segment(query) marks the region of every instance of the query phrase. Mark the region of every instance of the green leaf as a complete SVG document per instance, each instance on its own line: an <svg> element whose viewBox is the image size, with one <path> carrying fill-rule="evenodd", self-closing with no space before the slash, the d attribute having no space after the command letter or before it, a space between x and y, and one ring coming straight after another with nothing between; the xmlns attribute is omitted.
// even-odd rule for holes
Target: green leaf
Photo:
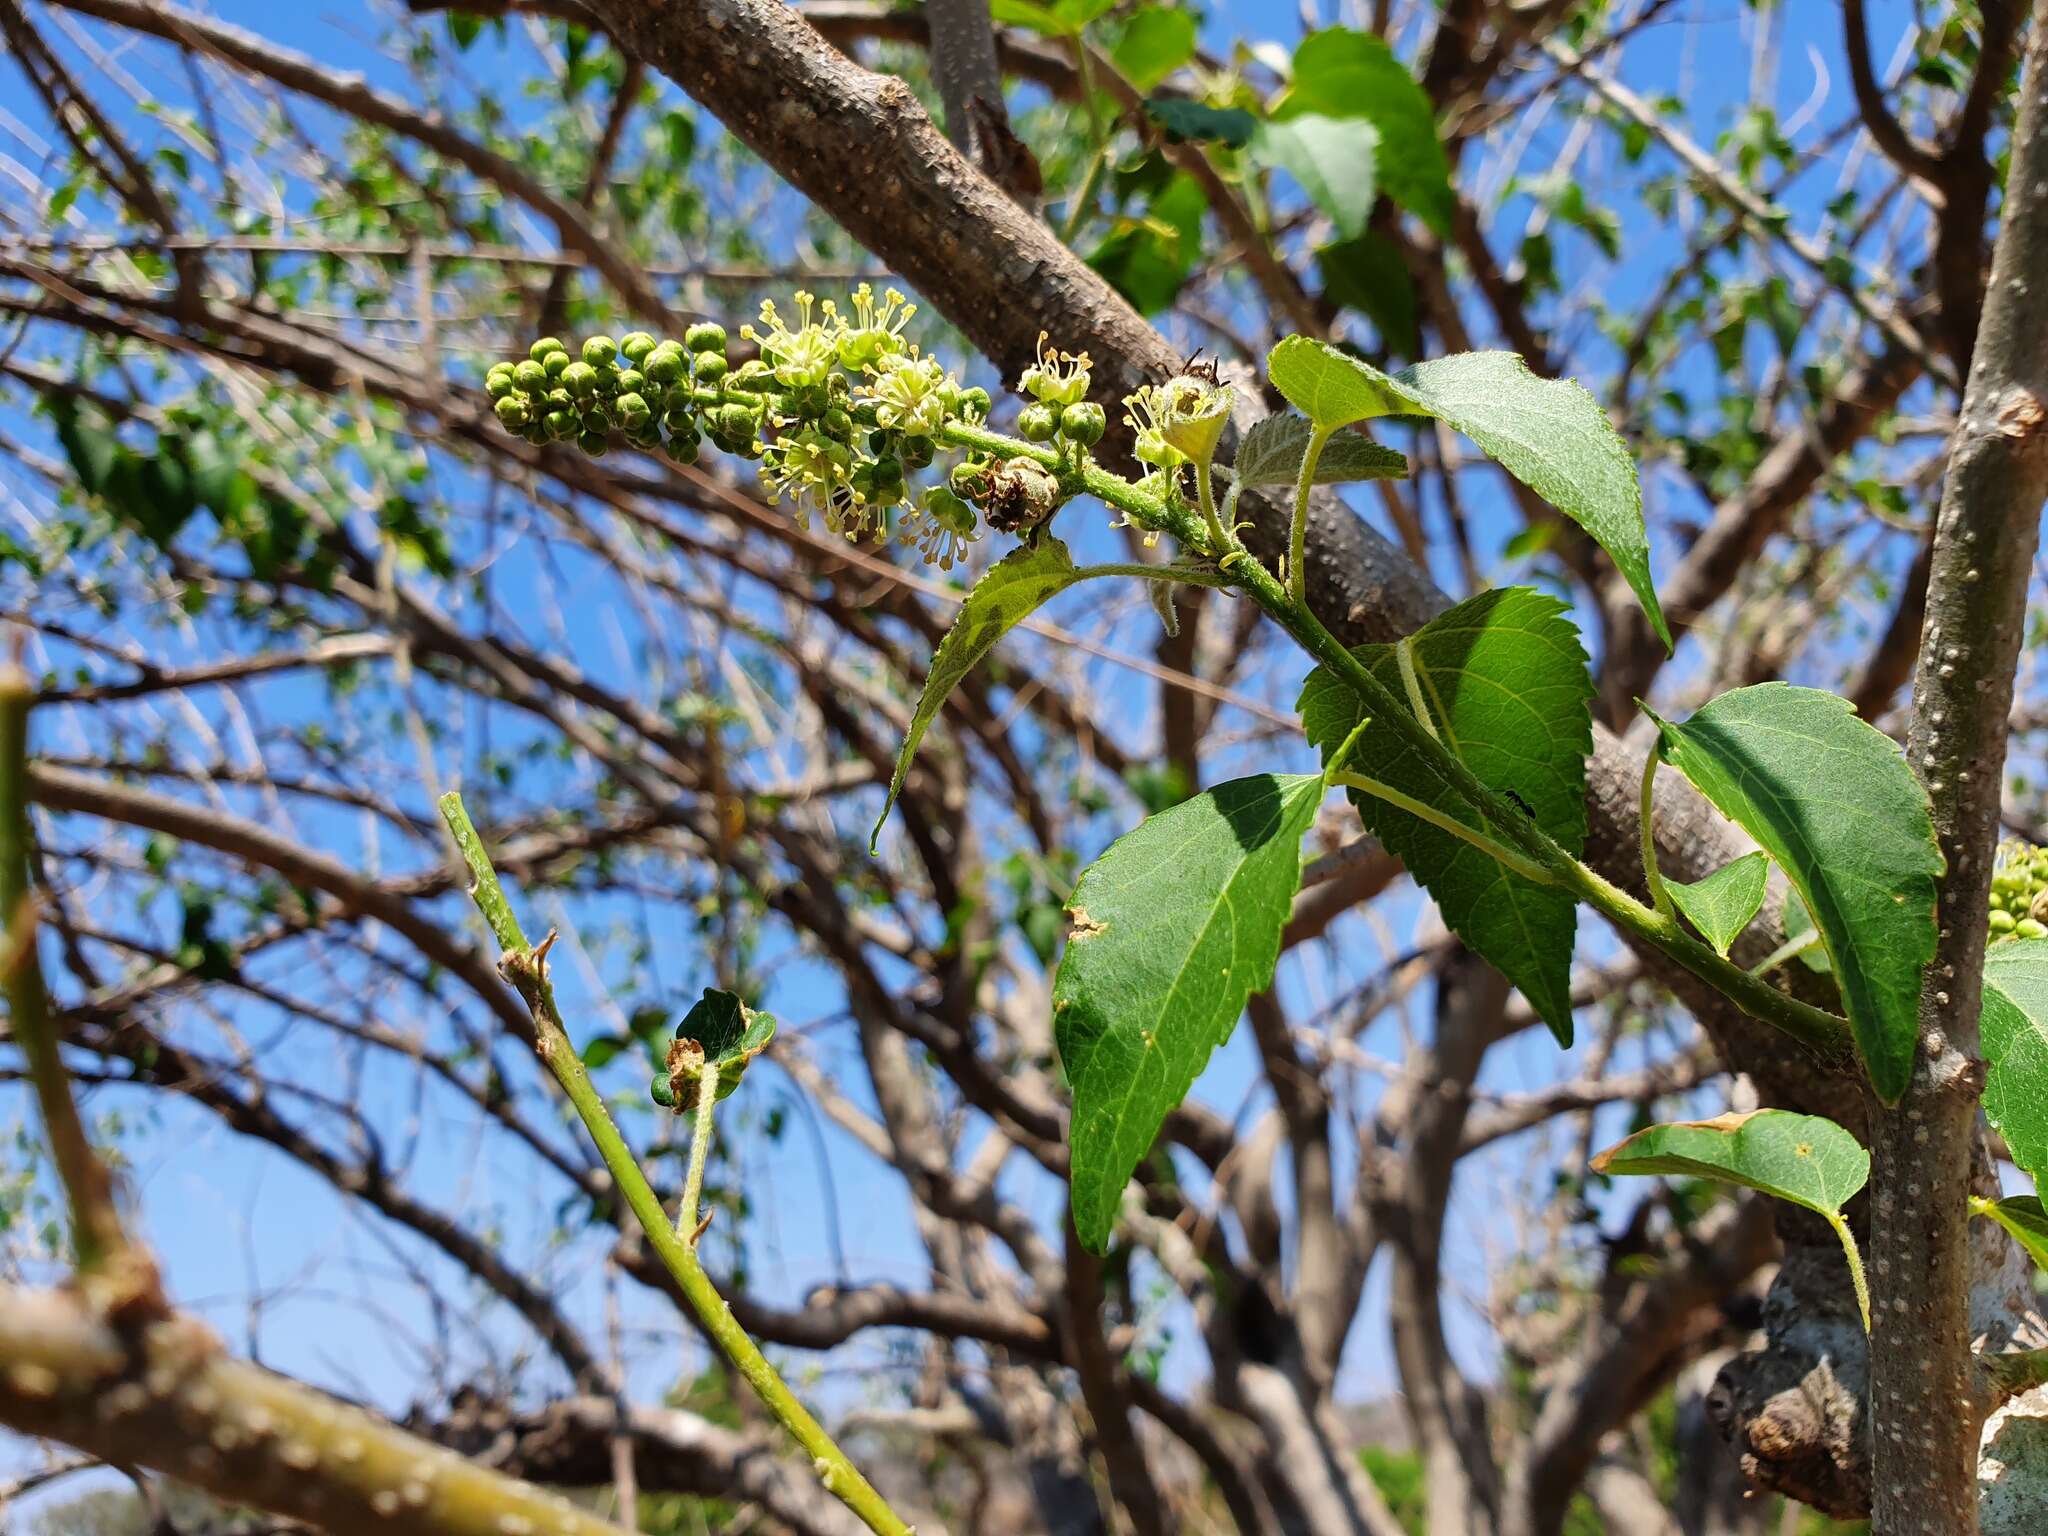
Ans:
<svg viewBox="0 0 2048 1536"><path fill-rule="evenodd" d="M1233 148L1243 148L1251 141L1258 124L1252 113L1236 108L1218 108L1180 98L1164 97L1148 99L1145 104L1146 115L1159 125L1172 141L1221 142Z"/></svg>
<svg viewBox="0 0 2048 1536"><path fill-rule="evenodd" d="M1186 173L1175 173L1152 199L1142 218L1124 218L1087 259L1091 265L1142 313L1154 313L1172 303L1187 279L1201 251L1201 223L1208 204L1199 184Z"/></svg>
<svg viewBox="0 0 2048 1536"><path fill-rule="evenodd" d="M1544 831L1576 856L1585 842L1585 761L1591 747L1590 701L1593 688L1580 639L1558 599L1526 587L1485 591L1449 610L1410 638L1415 671L1438 733L1481 781L1520 800ZM1576 906L1569 893L1511 872L1485 852L1377 796L1350 791L1365 824L1432 894L1448 926L1520 989L1563 1044L1571 1041L1570 963L1576 928ZM1491 836L1492 828L1429 760L1410 749L1390 725L1376 720L1367 725L1346 765ZM1306 681L1298 704L1307 736L1329 758L1363 718L1358 696L1340 678L1319 667ZM1404 693L1394 646L1369 644L1354 652L1392 692Z"/></svg>
<svg viewBox="0 0 2048 1536"><path fill-rule="evenodd" d="M2019 1243L2038 1267L2048 1272L2048 1212L2038 1196L2016 1196L1993 1202L1972 1198L1973 1213L1997 1222Z"/></svg>
<svg viewBox="0 0 2048 1536"><path fill-rule="evenodd" d="M1628 450L1595 399L1574 381L1538 379L1513 352L1473 352L1426 361L1391 376L1312 337L1290 336L1273 348L1267 370L1275 388L1320 426L1334 427L1387 415L1425 416L1442 420L1469 438L1505 469L1586 530L1605 549L1637 597L1667 651L1672 644L1651 577L1639 481Z"/></svg>
<svg viewBox="0 0 2048 1536"><path fill-rule="evenodd" d="M1894 742L1857 717L1849 701L1824 691L1768 683L1731 691L1711 701L1680 726L1660 721L1668 760L1769 854L1798 889L1821 932L1865 1066L1881 1099L1895 1103L1907 1086L1916 1041L1920 974L1934 954L1936 880L1945 865L1933 835L1928 797Z"/></svg>
<svg viewBox="0 0 2048 1536"><path fill-rule="evenodd" d="M1021 545L992 566L970 591L954 623L935 654L894 769L884 806L871 834L872 854L922 739L953 690L1004 635L1052 597L1093 573L1075 567L1065 544L1047 534L1032 544Z"/></svg>
<svg viewBox="0 0 2048 1536"><path fill-rule="evenodd" d="M1330 217L1343 237L1355 237L1364 231L1376 197L1375 164L1381 136L1373 124L1362 119L1307 114L1258 125L1249 145L1253 157L1265 165L1285 170L1301 187L1315 207Z"/></svg>
<svg viewBox="0 0 2048 1536"><path fill-rule="evenodd" d="M716 1064L720 1070L717 1097L722 1100L734 1093L748 1064L768 1047L777 1029L774 1016L749 1009L735 993L709 987L677 1025L675 1037L678 1042L694 1042L703 1052L698 1062ZM671 1054L671 1066L676 1065L677 1055ZM695 1077L695 1069L685 1075Z"/></svg>
<svg viewBox="0 0 2048 1536"><path fill-rule="evenodd" d="M1434 111L1427 95L1385 41L1364 32L1335 28L1311 34L1294 51L1292 88L1277 114L1284 118L1307 114L1366 120L1374 127L1380 140L1379 179L1383 190L1443 239L1450 237L1455 211L1449 164L1437 132Z"/></svg>
<svg viewBox="0 0 2048 1536"><path fill-rule="evenodd" d="M1301 463L1313 430L1307 419L1297 413L1285 412L1261 419L1244 435L1229 471L1244 486L1297 484ZM1410 469L1405 455L1354 432L1339 432L1327 441L1314 469L1314 483L1325 484L1374 479L1405 479Z"/></svg>
<svg viewBox="0 0 2048 1536"><path fill-rule="evenodd" d="M1869 1155L1851 1133L1828 1119L1767 1108L1745 1114L1726 1114L1710 1120L1652 1126L1595 1156L1592 1166L1598 1173L1702 1177L1748 1187L1839 1220L1843 1206L1863 1187L1869 1173Z"/></svg>
<svg viewBox="0 0 2048 1536"><path fill-rule="evenodd" d="M2048 939L2010 939L1988 947L1984 964L1980 1046L1990 1067L1983 1098L1985 1113L2004 1138L2015 1163L2040 1182L2048 1181Z"/></svg>
<svg viewBox="0 0 2048 1536"><path fill-rule="evenodd" d="M1726 957L1732 944L1760 910L1765 894L1769 863L1768 856L1759 851L1744 855L1693 884L1667 880L1666 887L1676 907L1701 933L1718 953Z"/></svg>
<svg viewBox="0 0 2048 1536"><path fill-rule="evenodd" d="M1810 913L1796 886L1787 890L1781 916L1782 925L1788 941L1802 937L1816 930ZM1798 952L1797 959L1810 970L1822 975L1832 975L1833 965L1824 946L1817 942Z"/></svg>
<svg viewBox="0 0 2048 1536"><path fill-rule="evenodd" d="M1412 276L1399 249L1385 236L1369 231L1353 239L1333 242L1317 249L1316 260L1326 301L1359 312L1373 323L1384 351L1406 358L1419 352L1418 301Z"/></svg>
<svg viewBox="0 0 2048 1536"><path fill-rule="evenodd" d="M1300 848L1324 792L1322 776L1263 775L1231 781L1149 818L1116 842L1082 875L1067 906L1073 926L1054 981L1054 1034L1072 1093L1071 1202L1076 1232L1093 1252L1105 1251L1125 1184L1150 1148L1167 1113L1181 1102L1215 1048L1227 1040L1251 992L1271 985L1280 949L1280 935L1300 879Z"/></svg>
<svg viewBox="0 0 2048 1536"><path fill-rule="evenodd" d="M625 1037L614 1033L604 1033L592 1037L586 1044L581 1053L584 1064L590 1071L601 1070L631 1046L631 1041Z"/></svg>
<svg viewBox="0 0 2048 1536"><path fill-rule="evenodd" d="M1151 4L1136 11L1130 18L1111 55L1118 70L1140 93L1148 93L1193 57L1197 41L1197 25L1194 16L1182 8Z"/></svg>

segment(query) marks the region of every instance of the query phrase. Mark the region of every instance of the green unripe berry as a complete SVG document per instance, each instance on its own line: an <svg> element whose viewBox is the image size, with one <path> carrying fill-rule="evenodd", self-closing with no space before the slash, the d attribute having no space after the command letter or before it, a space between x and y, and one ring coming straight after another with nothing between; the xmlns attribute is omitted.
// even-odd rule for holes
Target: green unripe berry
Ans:
<svg viewBox="0 0 2048 1536"><path fill-rule="evenodd" d="M1019 434L1026 440L1033 443L1044 443L1053 438L1059 430L1061 413L1058 407L1041 403L1035 403L1024 408L1018 419Z"/></svg>
<svg viewBox="0 0 2048 1536"><path fill-rule="evenodd" d="M685 365L681 351L668 351L666 343L646 357L643 368L649 379L666 385L675 384L684 377Z"/></svg>
<svg viewBox="0 0 2048 1536"><path fill-rule="evenodd" d="M1106 414L1103 407L1095 402L1084 401L1063 408L1060 419L1060 434L1069 441L1084 447L1093 447L1101 441L1106 431Z"/></svg>
<svg viewBox="0 0 2048 1536"><path fill-rule="evenodd" d="M521 396L509 395L495 402L494 409L499 420L508 430L519 431L529 423L531 414L527 401Z"/></svg>
<svg viewBox="0 0 2048 1536"><path fill-rule="evenodd" d="M514 380L521 389L531 392L542 392L549 386L549 378L540 363L529 360L518 363L514 370Z"/></svg>
<svg viewBox="0 0 2048 1536"><path fill-rule="evenodd" d="M723 354L727 344L726 332L721 325L711 322L699 322L688 327L685 334L685 345L690 352L698 354Z"/></svg>
<svg viewBox="0 0 2048 1536"><path fill-rule="evenodd" d="M706 352L697 355L695 368L696 378L705 384L716 383L727 375L731 365L721 352Z"/></svg>
<svg viewBox="0 0 2048 1536"><path fill-rule="evenodd" d="M656 339L649 333L642 331L634 331L621 338L619 342L619 353L636 367L656 348Z"/></svg>
<svg viewBox="0 0 2048 1536"><path fill-rule="evenodd" d="M2001 909L1993 909L1988 915L1989 928L1993 934L2010 934L2016 929L2017 921L2011 913Z"/></svg>
<svg viewBox="0 0 2048 1536"><path fill-rule="evenodd" d="M578 438L578 446L587 456L600 457L605 454L609 445L605 433L590 430L586 428Z"/></svg>
<svg viewBox="0 0 2048 1536"><path fill-rule="evenodd" d="M558 338L551 336L546 336L534 341L529 350L529 359L537 363L542 363L550 353L565 350L563 343Z"/></svg>
<svg viewBox="0 0 2048 1536"><path fill-rule="evenodd" d="M563 372L573 361L566 352L558 350L550 353L540 361L543 369L551 379L558 379Z"/></svg>
<svg viewBox="0 0 2048 1536"><path fill-rule="evenodd" d="M485 392L495 402L511 395L517 386L510 365L502 365L503 371L494 368L485 378Z"/></svg>
<svg viewBox="0 0 2048 1536"><path fill-rule="evenodd" d="M2014 932L2018 938L2037 939L2048 937L2048 926L2037 920L2030 918L2022 918L2015 923Z"/></svg>

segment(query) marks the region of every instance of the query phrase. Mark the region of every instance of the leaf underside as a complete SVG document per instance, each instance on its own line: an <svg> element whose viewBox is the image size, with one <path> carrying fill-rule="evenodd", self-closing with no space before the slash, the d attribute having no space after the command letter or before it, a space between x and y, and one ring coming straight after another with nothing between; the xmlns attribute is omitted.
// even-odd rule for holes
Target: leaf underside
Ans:
<svg viewBox="0 0 2048 1536"><path fill-rule="evenodd" d="M1075 1229L1091 1251L1105 1250L1125 1185L1150 1148L1165 1117L1185 1096L1216 1047L1229 1037L1251 992L1271 985L1280 950L1280 935L1300 879L1300 846L1324 792L1322 776L1263 775L1231 781L1151 817L1116 842L1080 877L1068 907L1073 927L1054 982L1054 1035L1072 1094L1071 1197Z"/></svg>
<svg viewBox="0 0 2048 1536"><path fill-rule="evenodd" d="M1585 842L1585 761L1591 747L1590 703L1592 686L1582 645L1559 600L1525 587L1485 591L1445 612L1411 638L1415 667L1439 734L1483 783L1519 798L1543 830L1576 856ZM1572 1034L1569 973L1577 910L1571 895L1512 873L1483 851L1378 797L1352 789L1351 798L1365 824L1435 898L1447 926L1518 987L1563 1044ZM1345 766L1388 785L1480 831L1490 830L1482 815L1386 722L1376 720L1367 725ZM1364 712L1357 696L1344 681L1320 667L1306 681L1298 704L1307 736L1328 757L1357 726ZM1369 644L1354 652L1398 698L1404 690L1393 646Z"/></svg>
<svg viewBox="0 0 2048 1536"><path fill-rule="evenodd" d="M1874 1087L1886 1102L1895 1104L1907 1086L1917 1036L1920 975L1934 954L1936 881L1943 868L1925 792L1894 743L1857 716L1848 701L1823 691L1769 683L1731 691L1707 703L1681 726L1660 722L1669 760L1723 813L1749 833L1798 889L1825 943L1850 1022Z"/></svg>
<svg viewBox="0 0 2048 1536"><path fill-rule="evenodd" d="M1769 864L1768 856L1758 850L1742 856L1694 883L1665 882L1674 904L1724 959L1735 941L1760 910L1765 895Z"/></svg>
<svg viewBox="0 0 2048 1536"><path fill-rule="evenodd" d="M2048 939L2014 939L1991 946L1986 952L1981 1020L1982 1051L1990 1066L1983 1099L1986 1115L2003 1137L2015 1163L2038 1182L2048 1182Z"/></svg>
<svg viewBox="0 0 2048 1536"><path fill-rule="evenodd" d="M1595 1156L1592 1166L1596 1172L1619 1175L1658 1175L1702 1177L1744 1186L1834 1217L1868 1180L1869 1155L1849 1131L1824 1118L1769 1109L1743 1114L1727 1114L1711 1120L1652 1126Z"/></svg>

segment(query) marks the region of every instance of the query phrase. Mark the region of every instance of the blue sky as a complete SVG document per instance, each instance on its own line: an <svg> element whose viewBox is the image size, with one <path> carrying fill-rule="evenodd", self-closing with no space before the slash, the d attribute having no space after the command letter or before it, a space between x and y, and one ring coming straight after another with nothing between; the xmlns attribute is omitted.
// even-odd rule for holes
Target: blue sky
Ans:
<svg viewBox="0 0 2048 1536"><path fill-rule="evenodd" d="M414 1265L445 1293L452 1335L470 1355L502 1354L523 1335L457 1285L452 1267L416 1243L391 1239L286 1160L251 1148L199 1111L161 1096L104 1089L90 1105L142 1121L123 1143L139 1172L140 1209L180 1299L208 1314L237 1347L273 1366L400 1411L423 1370L410 1339L438 1326L406 1270ZM927 1271L895 1179L832 1127L812 1131L800 1113L778 1144L747 1123L793 1097L771 1066L750 1080L723 1139L760 1214L747 1237L758 1290L791 1302L818 1282L842 1278L924 1285ZM354 1091L393 1106L384 1124L418 1186L477 1227L503 1231L509 1252L540 1253L555 1219L553 1196L534 1202L532 1172L429 1097L414 1123L414 1074L384 1058ZM1695 135L1709 144L1747 99L1755 63L1746 49L1748 7L1729 0L1699 24L1656 24L1629 47L1627 77L1643 94L1676 96ZM1449 1282L1461 1296L1481 1295L1488 1265L1515 1236L1505 1221L1539 1201L1551 1164L1524 1139L1466 1167L1452 1218ZM410 95L406 69L381 50L382 16L343 8L220 0L214 14ZM607 996L685 1000L710 978L680 939L631 976L614 953L584 968L558 950L558 983L570 1018L603 1018ZM1843 111L1847 93L1833 6L1787 5L1777 48L1775 97L1781 120L1794 117L1826 75L1828 122ZM1628 203L1621 263L1596 262L1581 241L1560 246L1566 292L1595 287L1622 307L1660 279L1683 232ZM833 979L812 960L777 956L769 1004L789 1029L835 1020L841 1007ZM677 1375L672 1320L629 1286L622 1294L637 1387L656 1393ZM1384 1392L1391 1377L1377 1277L1345 1361L1344 1391L1358 1397ZM1554 1081L1562 1066L1549 1039L1534 1031L1495 1050L1482 1086L1506 1092ZM574 1296L574 1312L601 1339L604 1280L588 1242L556 1252L537 1275ZM585 665L636 665L638 635L603 615L571 609L560 638ZM1217 1054L1197 1093L1229 1114L1261 1107L1249 1043L1242 1034ZM1310 956L1287 982L1289 1001L1306 1013L1338 996L1373 965L1357 948L1332 960ZM1293 6L1234 3L1217 7L1206 31L1218 46L1239 35L1292 41L1301 29ZM829 1402L859 1398L882 1349L870 1339L845 1350L816 1388ZM318 690L285 680L250 689L269 722L319 718L328 703ZM1483 560L1496 576L1513 572L1495 556L1518 523L1504 496L1470 507ZM549 601L537 567L514 558L501 563L497 599L511 612ZM1491 1370L1491 1340L1475 1310L1454 1303L1454 1344L1471 1370ZM845 1086L862 1078L846 1028L830 1023L815 1036L821 1064ZM1051 1222L1061 1206L1058 1187L1013 1160L1009 1193ZM334 817L307 817L300 828L343 857L371 857L359 828ZM1653 521L1697 511L1697 499L1666 475L1648 485ZM1599 135L1577 164L1593 197L1616 170L1611 136ZM1406 946L1425 919L1420 903L1401 898L1383 905L1395 950ZM1797 218L1811 220L1836 189L1815 175L1786 194ZM572 915L583 931L636 917L625 904L578 901ZM42 120L16 74L0 74L0 109L28 123ZM1537 126L1526 161L1532 172L1556 154L1567 126L1556 118ZM552 577L555 596L600 588L570 557ZM1377 1054L1397 1054L1402 1019L1387 1017L1361 1043ZM1875 33L1891 37L1908 10L1898 2L1876 7ZM1147 708L1135 684L1101 681L1104 696ZM1186 1348L1173 1353L1168 1374L1183 1383L1200 1359ZM542 899L523 898L530 928L556 918ZM0 1131L20 1115L19 1097L0 1090ZM464 58L463 69L486 72L495 54L487 43ZM1295 678L1259 679L1274 700L1291 700ZM606 1082L626 1098L635 1090L623 1065ZM1051 615L1083 627L1086 600ZM634 1327L660 1328L659 1338L634 1349ZM1611 947L1597 931L1582 946L1592 956ZM1420 998L1410 1023L1426 1029L1427 998ZM1667 536L1656 548L1663 569L1675 551ZM278 1301L252 1308L249 1297L274 1291ZM21 494L0 465L0 489ZM1361 923L1349 942L1373 942ZM1454 577L1446 551L1439 577Z"/></svg>

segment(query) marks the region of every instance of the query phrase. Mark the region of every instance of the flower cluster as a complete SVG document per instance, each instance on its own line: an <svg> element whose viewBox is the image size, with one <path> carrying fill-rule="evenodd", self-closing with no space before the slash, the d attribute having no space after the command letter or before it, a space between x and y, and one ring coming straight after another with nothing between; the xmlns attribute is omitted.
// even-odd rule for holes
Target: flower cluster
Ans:
<svg viewBox="0 0 2048 1536"><path fill-rule="evenodd" d="M947 569L979 532L976 511L949 480L920 486L913 478L936 462L949 426L984 422L991 402L985 390L967 387L903 335L916 308L892 289L879 298L865 283L852 294L850 314L800 291L788 316L770 301L741 333L758 355L734 367L722 326L692 325L681 344L637 331L615 342L604 335L584 341L577 358L555 337L535 342L526 361L496 364L485 382L502 425L536 444L573 440L588 454L602 454L616 432L637 448L663 451L679 463L693 463L703 442L760 463L763 486L772 500L789 499L803 527L816 512L832 532L852 540L892 532Z"/></svg>
<svg viewBox="0 0 2048 1536"><path fill-rule="evenodd" d="M2048 938L2048 848L2015 841L2002 844L1993 876L1989 918L1991 942L2013 937Z"/></svg>

